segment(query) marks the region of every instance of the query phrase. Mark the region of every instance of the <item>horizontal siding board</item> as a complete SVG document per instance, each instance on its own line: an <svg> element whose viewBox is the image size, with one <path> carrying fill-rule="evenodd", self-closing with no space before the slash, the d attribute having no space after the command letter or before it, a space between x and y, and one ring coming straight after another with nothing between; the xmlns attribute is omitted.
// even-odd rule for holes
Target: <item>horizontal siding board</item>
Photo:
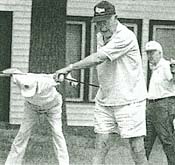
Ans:
<svg viewBox="0 0 175 165"><path fill-rule="evenodd" d="M11 106L13 107L13 111L10 112L14 112L11 114L16 113L17 114L19 112L23 112L24 110L24 103L19 104L21 103L17 104L12 104Z"/></svg>
<svg viewBox="0 0 175 165"><path fill-rule="evenodd" d="M30 0L0 0L0 4L9 5L21 5L19 4L27 5L31 5L32 3L32 1Z"/></svg>
<svg viewBox="0 0 175 165"><path fill-rule="evenodd" d="M79 126L93 126L93 121L94 117L93 112L94 114L94 104L89 104L73 103L66 103L67 119L68 125Z"/></svg>
<svg viewBox="0 0 175 165"><path fill-rule="evenodd" d="M84 115L86 114L75 114L71 113L67 115L67 119L72 121L76 120L77 121L85 121L86 120L92 122L93 120L93 113L92 115L88 114Z"/></svg>
<svg viewBox="0 0 175 165"><path fill-rule="evenodd" d="M15 112L17 114L19 112L23 112L24 108L23 110L23 105L12 105L13 110L11 110L11 112L12 116Z"/></svg>
<svg viewBox="0 0 175 165"><path fill-rule="evenodd" d="M17 66L15 62L15 65L11 64L11 68L12 67L19 68L19 69L23 71L28 71L28 64L23 66L20 66L20 69L18 66L18 64ZM11 88L11 90L12 90L12 89Z"/></svg>
<svg viewBox="0 0 175 165"><path fill-rule="evenodd" d="M14 30L26 31L30 32L30 24L22 24L18 23L20 24L14 24L13 27Z"/></svg>
<svg viewBox="0 0 175 165"><path fill-rule="evenodd" d="M14 118L16 118L21 119L23 115L23 112L13 112L12 114L11 112L11 117Z"/></svg>
<svg viewBox="0 0 175 165"><path fill-rule="evenodd" d="M31 11L25 12L27 11L15 11L13 15L15 18L30 18L31 16Z"/></svg>
<svg viewBox="0 0 175 165"><path fill-rule="evenodd" d="M14 44L13 47L14 49L18 49L22 50L25 49L23 50L28 49L29 49L30 45L29 43L25 43L21 44L21 42L18 42Z"/></svg>
<svg viewBox="0 0 175 165"><path fill-rule="evenodd" d="M174 11L175 5L175 1L171 0L172 1L161 0L157 1L153 0L148 1L144 0L145 1L136 0L132 1L130 0L120 1L116 1L114 0L110 2L112 2L115 4L117 12L119 16L119 17L128 18L148 18L148 17L153 19L167 19L167 17L171 20L175 19L175 9ZM67 13L68 15L83 16L93 16L93 6L98 2L94 1L88 1L80 0L82 1L73 0L72 1L68 1L68 5ZM156 11L155 9L156 7Z"/></svg>
<svg viewBox="0 0 175 165"><path fill-rule="evenodd" d="M20 63L28 63L29 60L28 56L27 58L24 58L21 56L21 59L20 56L16 58L15 57L13 58L13 62L17 63L17 62L20 62ZM20 58L20 59L19 59Z"/></svg>
<svg viewBox="0 0 175 165"><path fill-rule="evenodd" d="M95 124L93 122L89 121L70 121L68 120L67 124L71 126L92 126Z"/></svg>
<svg viewBox="0 0 175 165"><path fill-rule="evenodd" d="M10 5L10 4L6 6L7 9L11 11L22 11L20 12L25 11L30 12L31 10L31 5L17 5L13 4L15 5Z"/></svg>
<svg viewBox="0 0 175 165"><path fill-rule="evenodd" d="M15 125L16 124L21 124L22 120L22 118L12 118L14 119L10 121L10 124L14 125L13 124Z"/></svg>
<svg viewBox="0 0 175 165"><path fill-rule="evenodd" d="M18 101L18 103L15 104L14 102L10 105L12 106L14 110L10 112L16 112L17 113L19 111L23 112L24 110L24 101L20 101L22 102Z"/></svg>
<svg viewBox="0 0 175 165"><path fill-rule="evenodd" d="M137 0L133 0L135 1L129 0L124 0L122 1L113 1L116 6L123 5L127 6L125 7L130 6L137 6L148 7L152 6L156 7L163 6L167 7L168 5L168 7L171 6L175 6L175 4L174 0L141 0L143 1Z"/></svg>
<svg viewBox="0 0 175 165"><path fill-rule="evenodd" d="M18 61L17 62L13 61L13 65L12 63L13 67L16 66L18 68L22 68L23 67L24 69L25 65L27 67L28 66L28 62L24 62Z"/></svg>
<svg viewBox="0 0 175 165"><path fill-rule="evenodd" d="M15 39L13 43L18 45L21 44L25 44L30 46L30 42L27 38L15 37L14 36ZM15 46L16 46L16 45L15 44ZM17 47L17 49L18 49L18 48ZM13 53L13 55L14 55L14 54Z"/></svg>
<svg viewBox="0 0 175 165"><path fill-rule="evenodd" d="M17 36L21 37L19 36L29 38L30 36L30 34L28 30L20 32L20 30L14 30L13 36Z"/></svg>
<svg viewBox="0 0 175 165"><path fill-rule="evenodd" d="M24 17L19 18L21 17L15 17L14 21L13 19L13 24L20 24L18 23L25 24L29 24L30 26L31 22L30 17L26 18L27 17L22 18Z"/></svg>
<svg viewBox="0 0 175 165"><path fill-rule="evenodd" d="M11 107L13 105L17 105L19 100L19 103L22 102L23 99L20 97L20 93L17 93L13 92L12 94L17 97L14 97L12 102L11 103ZM12 109L12 111L13 111L13 110Z"/></svg>
<svg viewBox="0 0 175 165"><path fill-rule="evenodd" d="M27 56L29 55L29 51L27 50L23 50L23 51L16 49L13 53L14 56L18 55L16 56L20 55L18 56L22 55Z"/></svg>

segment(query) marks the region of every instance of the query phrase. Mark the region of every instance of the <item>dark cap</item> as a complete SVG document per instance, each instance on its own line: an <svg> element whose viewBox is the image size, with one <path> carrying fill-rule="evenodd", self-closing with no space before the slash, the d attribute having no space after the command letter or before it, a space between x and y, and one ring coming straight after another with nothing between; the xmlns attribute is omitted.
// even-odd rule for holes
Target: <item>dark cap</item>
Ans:
<svg viewBox="0 0 175 165"><path fill-rule="evenodd" d="M92 22L95 22L108 19L110 17L115 14L116 14L115 7L114 5L107 1L102 1L100 2L94 6L94 16L92 20Z"/></svg>

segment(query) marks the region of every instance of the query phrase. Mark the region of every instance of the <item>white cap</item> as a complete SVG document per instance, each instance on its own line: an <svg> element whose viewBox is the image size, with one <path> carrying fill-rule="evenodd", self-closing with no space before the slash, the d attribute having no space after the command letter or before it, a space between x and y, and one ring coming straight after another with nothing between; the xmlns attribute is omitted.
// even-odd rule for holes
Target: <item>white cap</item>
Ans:
<svg viewBox="0 0 175 165"><path fill-rule="evenodd" d="M145 49L146 51L157 50L161 52L162 52L162 47L158 42L154 41L150 41L146 43Z"/></svg>
<svg viewBox="0 0 175 165"><path fill-rule="evenodd" d="M27 74L29 75L16 75L12 76L14 77L14 79L19 86L21 91L22 96L27 97L31 97L35 95L37 87L37 81L34 76Z"/></svg>

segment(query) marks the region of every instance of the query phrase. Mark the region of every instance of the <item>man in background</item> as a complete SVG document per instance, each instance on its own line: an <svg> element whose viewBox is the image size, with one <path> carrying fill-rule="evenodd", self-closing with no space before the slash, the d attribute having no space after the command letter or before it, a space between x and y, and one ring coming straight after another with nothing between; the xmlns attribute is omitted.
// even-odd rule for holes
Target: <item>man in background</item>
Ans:
<svg viewBox="0 0 175 165"><path fill-rule="evenodd" d="M146 45L145 47L148 58L151 71L152 72L149 85L148 96L148 103L146 114L147 131L147 135L145 138L145 143L146 155L148 159L152 149L154 143L157 136L158 136L161 142L168 161L168 165L174 165L175 163L175 136L174 132L175 126L175 85L173 80L173 76L170 69L170 62L164 59L163 56L163 52L162 47L158 42L154 41L149 41Z"/></svg>

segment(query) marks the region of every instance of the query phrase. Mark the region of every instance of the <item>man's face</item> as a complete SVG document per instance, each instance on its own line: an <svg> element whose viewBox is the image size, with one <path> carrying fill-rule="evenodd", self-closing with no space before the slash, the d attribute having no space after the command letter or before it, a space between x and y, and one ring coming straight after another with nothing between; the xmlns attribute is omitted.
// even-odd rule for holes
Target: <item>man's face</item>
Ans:
<svg viewBox="0 0 175 165"><path fill-rule="evenodd" d="M148 59L151 64L156 65L159 61L161 58L161 52L160 52L156 50L148 50L150 51L146 51Z"/></svg>
<svg viewBox="0 0 175 165"><path fill-rule="evenodd" d="M106 32L110 31L110 20L108 19L106 20L104 20L96 22L97 31L102 33L106 33Z"/></svg>
<svg viewBox="0 0 175 165"><path fill-rule="evenodd" d="M103 38L110 39L114 32L115 26L115 21L113 16L111 16L111 17L105 20L100 21L96 22L96 26L97 32L99 32L105 37Z"/></svg>

